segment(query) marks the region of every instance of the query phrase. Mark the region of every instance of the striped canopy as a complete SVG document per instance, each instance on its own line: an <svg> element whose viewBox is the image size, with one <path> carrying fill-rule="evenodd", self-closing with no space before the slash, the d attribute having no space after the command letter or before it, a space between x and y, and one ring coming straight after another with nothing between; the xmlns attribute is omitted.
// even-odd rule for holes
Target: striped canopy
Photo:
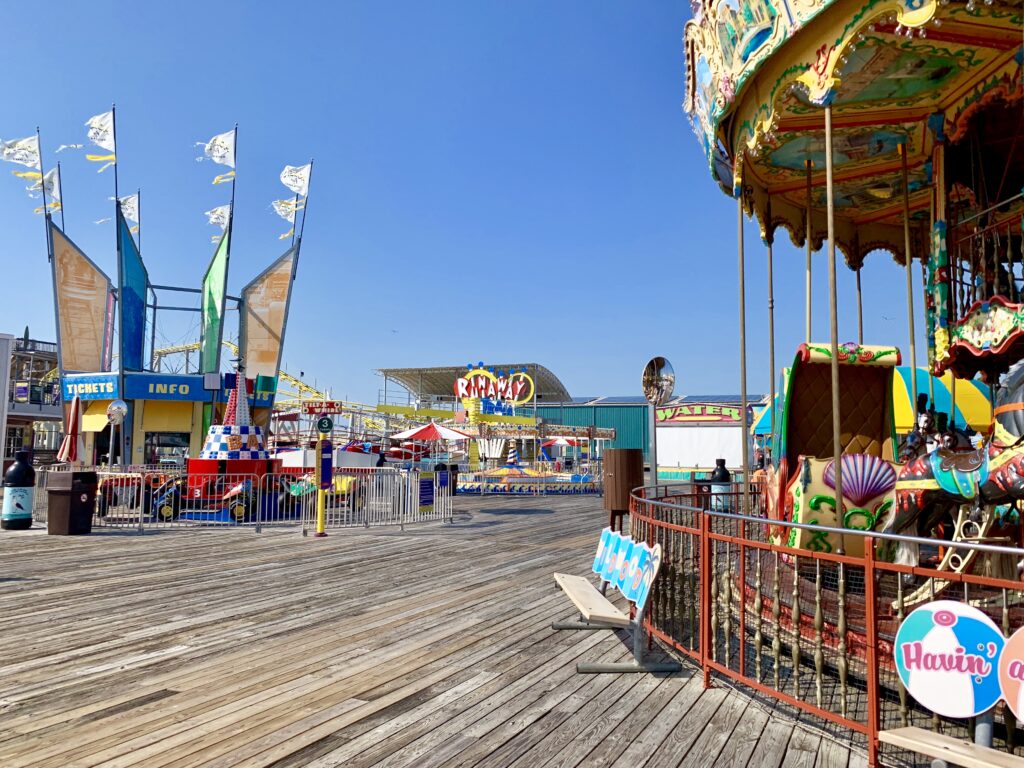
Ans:
<svg viewBox="0 0 1024 768"><path fill-rule="evenodd" d="M979 432L987 432L990 424L990 407L987 385L977 381L956 380L956 404L955 425L961 428L968 426ZM899 366L895 370L893 393L895 425L897 433L903 434L911 431L914 426L916 407L912 401L911 368L907 366ZM929 377L934 383L935 411L949 413L951 398L950 390L952 377L948 371L941 378L930 377L927 369L918 367L917 372L918 393L929 393ZM771 412L766 406L757 414L751 432L756 436L771 435ZM780 394L776 394L776 403L778 408Z"/></svg>

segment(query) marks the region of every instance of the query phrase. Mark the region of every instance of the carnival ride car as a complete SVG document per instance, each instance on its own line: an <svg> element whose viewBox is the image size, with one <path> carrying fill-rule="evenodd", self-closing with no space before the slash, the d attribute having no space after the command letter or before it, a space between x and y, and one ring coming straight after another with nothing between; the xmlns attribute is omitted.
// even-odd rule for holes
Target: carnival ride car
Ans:
<svg viewBox="0 0 1024 768"><path fill-rule="evenodd" d="M893 506L898 469L896 440L891 403L894 372L901 360L898 348L847 344L839 347L841 433L843 438L840 462L843 497L837 504L832 434L831 353L828 345L802 344L784 382L764 491L767 515L772 519L858 530L873 530ZM830 552L840 549L853 556L863 555L863 538L793 528L788 531L788 546Z"/></svg>

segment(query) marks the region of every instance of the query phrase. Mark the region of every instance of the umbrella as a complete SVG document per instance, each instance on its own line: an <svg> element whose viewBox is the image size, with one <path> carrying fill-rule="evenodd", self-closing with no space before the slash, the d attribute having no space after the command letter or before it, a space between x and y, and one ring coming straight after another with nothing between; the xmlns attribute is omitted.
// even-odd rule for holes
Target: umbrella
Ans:
<svg viewBox="0 0 1024 768"><path fill-rule="evenodd" d="M71 404L67 430L57 455L58 462L78 463L80 451L80 415L81 407L79 395L75 395Z"/></svg>
<svg viewBox="0 0 1024 768"><path fill-rule="evenodd" d="M423 442L456 441L471 439L471 435L431 422L424 426L415 428L391 435L391 440L409 440Z"/></svg>
<svg viewBox="0 0 1024 768"><path fill-rule="evenodd" d="M580 441L570 438L558 437L546 441L541 444L541 447L562 446L576 447L580 445Z"/></svg>

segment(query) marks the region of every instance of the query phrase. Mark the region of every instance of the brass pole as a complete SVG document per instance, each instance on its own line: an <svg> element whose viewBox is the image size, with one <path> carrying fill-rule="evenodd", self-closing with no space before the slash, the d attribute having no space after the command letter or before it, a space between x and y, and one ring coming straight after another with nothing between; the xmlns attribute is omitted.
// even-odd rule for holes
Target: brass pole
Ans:
<svg viewBox="0 0 1024 768"><path fill-rule="evenodd" d="M909 193L908 182L907 155L907 147L905 142L899 145L902 164L902 172L905 263L909 343L909 352L911 371L912 395L912 411L916 414L918 393L917 386L917 368L913 293L912 278L912 263L910 247Z"/></svg>
<svg viewBox="0 0 1024 768"><path fill-rule="evenodd" d="M772 437L774 436L776 424L775 392L775 343L774 320L773 275L773 234L771 230L771 206L769 198L767 211L767 263L768 295L768 327L769 349L769 390L770 425Z"/></svg>
<svg viewBox="0 0 1024 768"><path fill-rule="evenodd" d="M837 292L834 217L833 164L832 135L832 118L831 105L825 107L826 190L829 277L830 295L831 377L832 420L833 432L833 451L835 480L837 525L843 526L841 459L842 450L841 441L841 421L839 387ZM841 549L845 550L844 542Z"/></svg>
<svg viewBox="0 0 1024 768"><path fill-rule="evenodd" d="M856 272L857 309L858 325L858 343L863 345L863 323L862 300L861 270L861 266L858 266Z"/></svg>
<svg viewBox="0 0 1024 768"><path fill-rule="evenodd" d="M738 252L740 369L741 418L743 426L741 430L742 450L742 459L741 463L743 480L743 507L742 514L750 514L749 491L750 480L748 443L749 433L747 422L747 388L745 318L745 281L743 208L742 158L736 161L740 166L737 174L740 181L737 199L737 230Z"/></svg>
<svg viewBox="0 0 1024 768"><path fill-rule="evenodd" d="M811 175L812 161L808 158L805 162L806 174L806 221L805 230L806 252L806 270L805 281L806 299L805 322L805 341L809 344L812 340L812 263L811 257L812 249L812 190Z"/></svg>

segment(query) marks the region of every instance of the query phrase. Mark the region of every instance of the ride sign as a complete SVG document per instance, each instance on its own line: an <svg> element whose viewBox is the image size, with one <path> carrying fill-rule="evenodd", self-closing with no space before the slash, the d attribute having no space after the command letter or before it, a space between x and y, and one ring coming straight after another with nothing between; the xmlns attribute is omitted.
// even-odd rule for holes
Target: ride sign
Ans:
<svg viewBox="0 0 1024 768"><path fill-rule="evenodd" d="M331 433L334 425L332 420L329 416L321 415L318 419L316 424L318 432L325 433Z"/></svg>

